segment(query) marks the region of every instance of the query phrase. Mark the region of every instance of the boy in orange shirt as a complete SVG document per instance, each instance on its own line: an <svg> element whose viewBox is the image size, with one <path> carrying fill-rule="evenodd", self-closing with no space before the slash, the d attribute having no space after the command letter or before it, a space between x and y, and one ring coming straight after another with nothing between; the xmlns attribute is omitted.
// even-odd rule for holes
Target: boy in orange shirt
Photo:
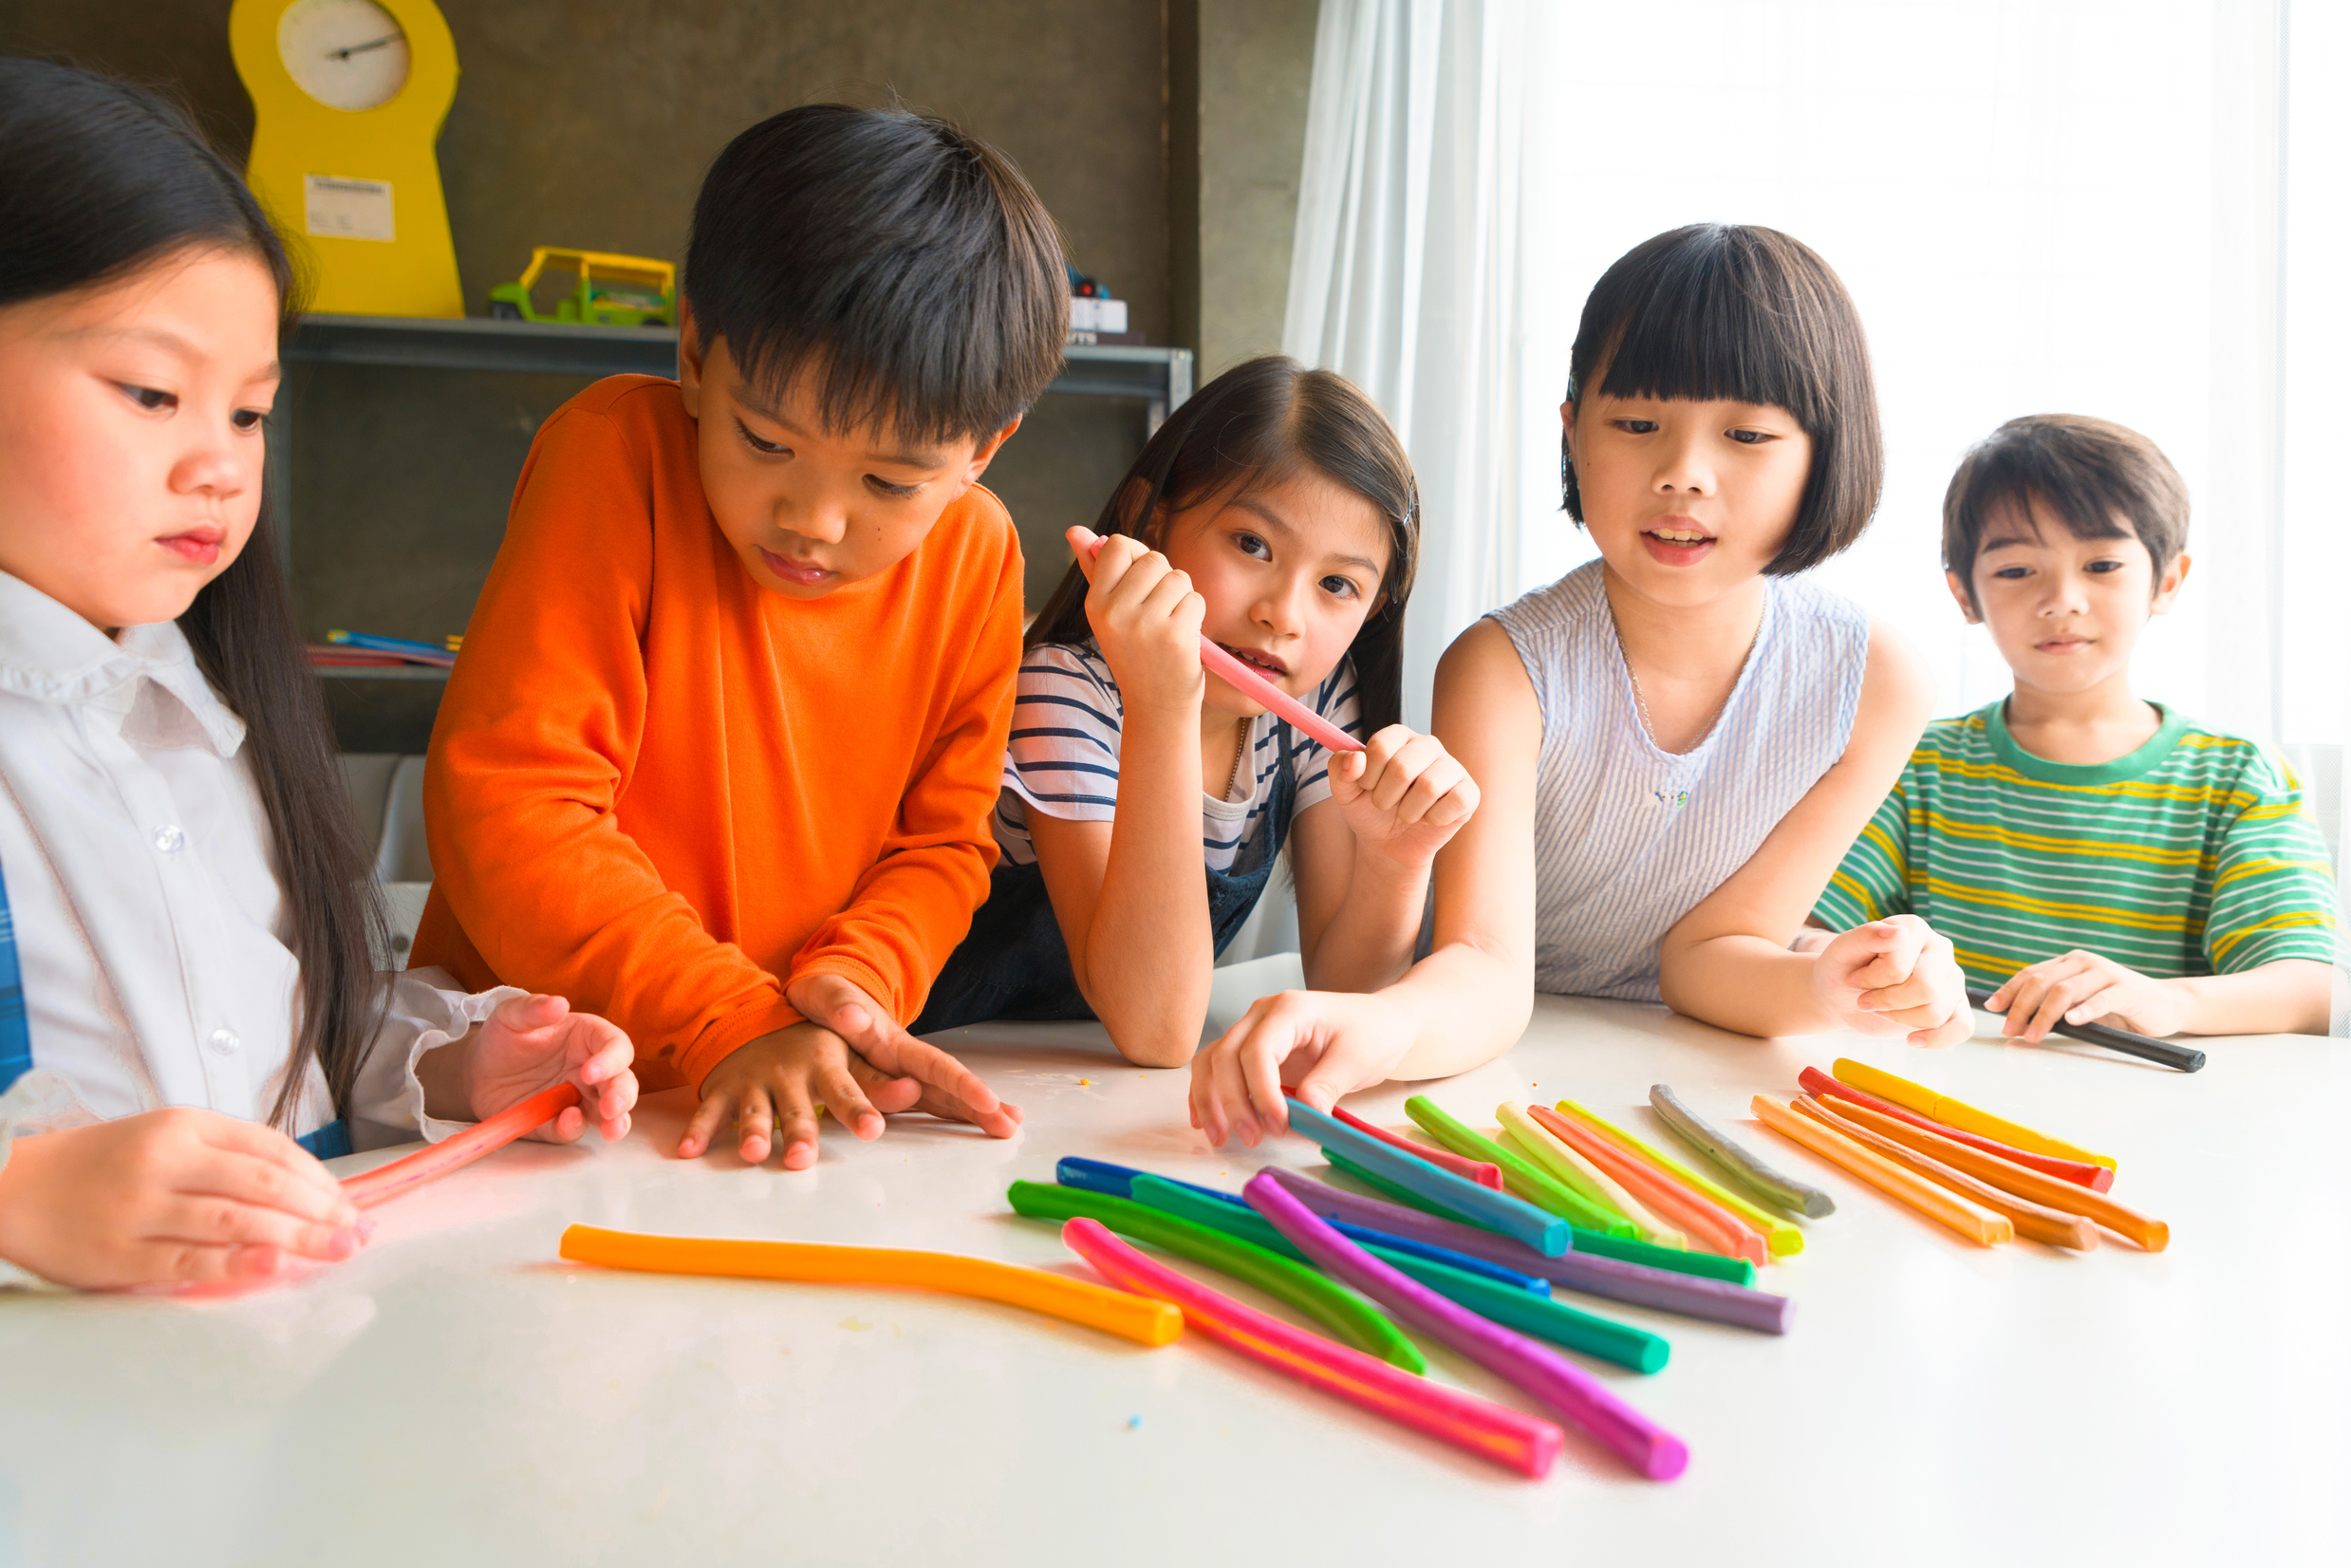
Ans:
<svg viewBox="0 0 2351 1568"><path fill-rule="evenodd" d="M715 162L697 199L686 263L679 381L615 376L569 401L539 431L435 727L424 806L436 880L411 961L443 966L477 989L502 981L563 995L629 1032L646 1090L694 1084L701 1098L678 1152L694 1158L732 1121L746 1162L765 1162L778 1123L787 1169L814 1163L818 1104L863 1139L880 1135L883 1112L923 1108L1009 1137L1018 1117L957 1060L904 1032L987 890L996 853L990 828L1020 646L1021 561L1008 513L977 480L1059 367L1069 298L1056 230L1030 187L1001 155L942 123L910 114L813 104L778 115L737 137Z"/></svg>

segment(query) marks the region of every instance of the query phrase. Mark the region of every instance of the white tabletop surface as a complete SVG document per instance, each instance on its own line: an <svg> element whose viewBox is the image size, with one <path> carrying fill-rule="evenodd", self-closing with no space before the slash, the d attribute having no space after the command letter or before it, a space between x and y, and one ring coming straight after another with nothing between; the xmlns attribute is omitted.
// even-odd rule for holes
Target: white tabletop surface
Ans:
<svg viewBox="0 0 2351 1568"><path fill-rule="evenodd" d="M1006 1307L908 1292L607 1273L556 1260L565 1224L949 1249L1092 1276L1047 1225L1010 1215L1003 1187L1079 1153L1234 1187L1267 1156L1211 1153L1185 1120L1185 1073L1124 1066L1092 1026L987 1026L959 1045L1028 1120L1012 1142L913 1118L867 1146L830 1130L812 1172L674 1160L681 1096L656 1097L621 1147L520 1146L380 1210L381 1230L360 1259L291 1288L224 1303L23 1295L0 1299L0 1564L675 1562L1259 1564L1587 1562L2089 1563L2338 1561L2351 1519L2351 1303L2340 1109L2351 1096L2351 1044L2305 1038L2210 1042L2211 1066L2189 1077L2095 1052L1971 1042L1934 1055L1860 1039L1751 1041L1634 1005L1543 999L1525 1040L1499 1062L1427 1092L1479 1126L1499 1100L1573 1097L1663 1139L1644 1101L1654 1081L1839 1199L1801 1253L1758 1280L1799 1302L1782 1338L1568 1296L1669 1336L1671 1364L1651 1377L1585 1361L1691 1448L1680 1482L1644 1483L1576 1433L1549 1480L1524 1481L1294 1386L1195 1335L1156 1352ZM1762 1129L1746 1103L1846 1053L2117 1156L2116 1197L2173 1223L2170 1252L1969 1246ZM1515 1402L1483 1372L1435 1352L1431 1375ZM1348 1102L1382 1124L1404 1123L1398 1086ZM1293 1138L1270 1157L1312 1169L1320 1154Z"/></svg>

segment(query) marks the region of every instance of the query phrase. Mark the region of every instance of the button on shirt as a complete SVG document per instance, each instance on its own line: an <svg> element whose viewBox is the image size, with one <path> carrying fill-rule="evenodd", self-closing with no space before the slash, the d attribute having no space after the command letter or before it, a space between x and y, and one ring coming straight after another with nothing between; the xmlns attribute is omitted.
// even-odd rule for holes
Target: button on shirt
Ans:
<svg viewBox="0 0 2351 1568"><path fill-rule="evenodd" d="M244 748L245 725L212 691L176 623L128 627L115 640L22 581L0 572L0 847L23 977L34 1067L0 1101L0 1138L73 1119L109 1119L166 1106L196 1107L252 1121L269 1117L293 1050L300 987L268 818ZM433 984L437 970L394 976L387 1011L354 1088L351 1132L360 1147L445 1134L458 1125L426 1120L414 1065L423 1053L464 1034L513 989L470 995ZM307 1135L336 1117L323 1070L309 1063L289 1131ZM59 1103L78 1105L80 1114L60 1118Z"/></svg>

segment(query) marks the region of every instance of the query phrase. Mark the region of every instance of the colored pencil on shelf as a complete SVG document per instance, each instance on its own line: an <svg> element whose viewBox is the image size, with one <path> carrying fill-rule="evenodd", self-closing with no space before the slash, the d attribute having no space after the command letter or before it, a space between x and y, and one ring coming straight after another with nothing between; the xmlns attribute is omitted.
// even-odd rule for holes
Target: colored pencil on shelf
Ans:
<svg viewBox="0 0 2351 1568"><path fill-rule="evenodd" d="M1556 1101L1556 1110L1562 1115L1579 1122L1623 1150L1702 1195L1763 1235L1773 1257L1801 1253L1805 1241L1802 1231L1781 1216L1767 1211L1731 1192L1625 1129L1572 1099Z"/></svg>
<svg viewBox="0 0 2351 1568"><path fill-rule="evenodd" d="M2118 1171L2118 1161L2003 1117L1861 1062L1840 1057L1832 1064L1832 1074L1840 1081L1953 1128L1982 1135L2028 1151L2101 1166Z"/></svg>
<svg viewBox="0 0 2351 1568"><path fill-rule="evenodd" d="M2098 1245L2097 1227L2085 1218L2043 1206L1974 1178L1841 1115L1833 1106L1809 1095L1793 1100L1791 1108L1981 1207L2007 1216L2018 1236L2075 1251L2094 1251Z"/></svg>
<svg viewBox="0 0 2351 1568"><path fill-rule="evenodd" d="M2107 1167L2034 1153L1932 1120L1848 1085L1811 1066L1800 1073L1800 1086L1817 1097L1842 1099L2017 1163L2099 1192L2110 1189L2116 1172Z"/></svg>
<svg viewBox="0 0 2351 1568"><path fill-rule="evenodd" d="M1760 1093L1750 1102L1754 1113L1768 1127L1880 1189L1888 1195L1977 1244L1987 1246L2011 1241L2015 1230L2006 1216L1982 1210L1819 1122Z"/></svg>
<svg viewBox="0 0 2351 1568"><path fill-rule="evenodd" d="M2169 1223L2144 1216L2107 1196L2006 1160L1972 1147L1855 1105L1833 1108L1861 1126L2019 1196L2065 1212L2082 1215L2147 1250L2162 1252L2169 1244Z"/></svg>

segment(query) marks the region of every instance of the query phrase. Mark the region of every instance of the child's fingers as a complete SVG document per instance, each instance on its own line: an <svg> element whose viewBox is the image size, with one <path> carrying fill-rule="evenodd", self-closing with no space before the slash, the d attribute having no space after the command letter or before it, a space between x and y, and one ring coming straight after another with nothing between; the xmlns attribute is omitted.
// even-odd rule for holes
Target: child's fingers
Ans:
<svg viewBox="0 0 2351 1568"><path fill-rule="evenodd" d="M739 1157L749 1166L762 1166L772 1151L772 1137L775 1120L774 1105L767 1086L755 1082L741 1090L737 1109Z"/></svg>
<svg viewBox="0 0 2351 1568"><path fill-rule="evenodd" d="M216 1247L234 1245L268 1245L297 1256L341 1262L354 1254L363 1241L356 1225L317 1223L301 1220L284 1212L211 1196L177 1194L160 1204L146 1227L146 1241Z"/></svg>
<svg viewBox="0 0 2351 1568"><path fill-rule="evenodd" d="M678 1147L679 1158L695 1159L707 1148L718 1131L736 1112L735 1097L725 1090L704 1095L691 1117Z"/></svg>
<svg viewBox="0 0 2351 1568"><path fill-rule="evenodd" d="M781 1123L782 1166L787 1171L810 1168L818 1158L819 1126L815 1104L808 1093L802 1080L793 1079L780 1084L774 1102L774 1119Z"/></svg>
<svg viewBox="0 0 2351 1568"><path fill-rule="evenodd" d="M1214 1092L1227 1125L1245 1148L1254 1149L1262 1139L1263 1131L1254 1109L1241 1058L1254 1047L1251 1041L1236 1051L1222 1053L1213 1066Z"/></svg>
<svg viewBox="0 0 2351 1568"><path fill-rule="evenodd" d="M2089 995L2104 988L2107 982L2103 977L2088 972L2080 972L2063 978L2049 985L2036 1003L2024 1037L2027 1043L2039 1043L2064 1019L2065 1014Z"/></svg>
<svg viewBox="0 0 2351 1568"><path fill-rule="evenodd" d="M1963 1006L1937 1026L1914 1030L1906 1039L1910 1045L1928 1049L1945 1049L1973 1036L1973 1015Z"/></svg>
<svg viewBox="0 0 2351 1568"><path fill-rule="evenodd" d="M886 1125L882 1116L869 1102L852 1074L847 1060L839 1063L826 1062L819 1066L817 1090L829 1113L861 1141L870 1141L882 1135Z"/></svg>
<svg viewBox="0 0 2351 1568"><path fill-rule="evenodd" d="M924 1086L913 1077L884 1073L862 1055L852 1053L847 1069L870 1106L886 1116L916 1110L924 1092Z"/></svg>
<svg viewBox="0 0 2351 1568"><path fill-rule="evenodd" d="M348 1202L338 1180L319 1160L285 1134L259 1122L198 1113L197 1136L208 1148L259 1163L276 1172L286 1185L281 1195L271 1196L267 1201L314 1219L356 1217L357 1208ZM249 1196L246 1201L265 1201Z"/></svg>
<svg viewBox="0 0 2351 1568"><path fill-rule="evenodd" d="M356 1223L361 1215L337 1182L324 1191L298 1172L271 1158L215 1147L196 1150L168 1183L176 1196L221 1203L282 1214L295 1221L336 1225Z"/></svg>

